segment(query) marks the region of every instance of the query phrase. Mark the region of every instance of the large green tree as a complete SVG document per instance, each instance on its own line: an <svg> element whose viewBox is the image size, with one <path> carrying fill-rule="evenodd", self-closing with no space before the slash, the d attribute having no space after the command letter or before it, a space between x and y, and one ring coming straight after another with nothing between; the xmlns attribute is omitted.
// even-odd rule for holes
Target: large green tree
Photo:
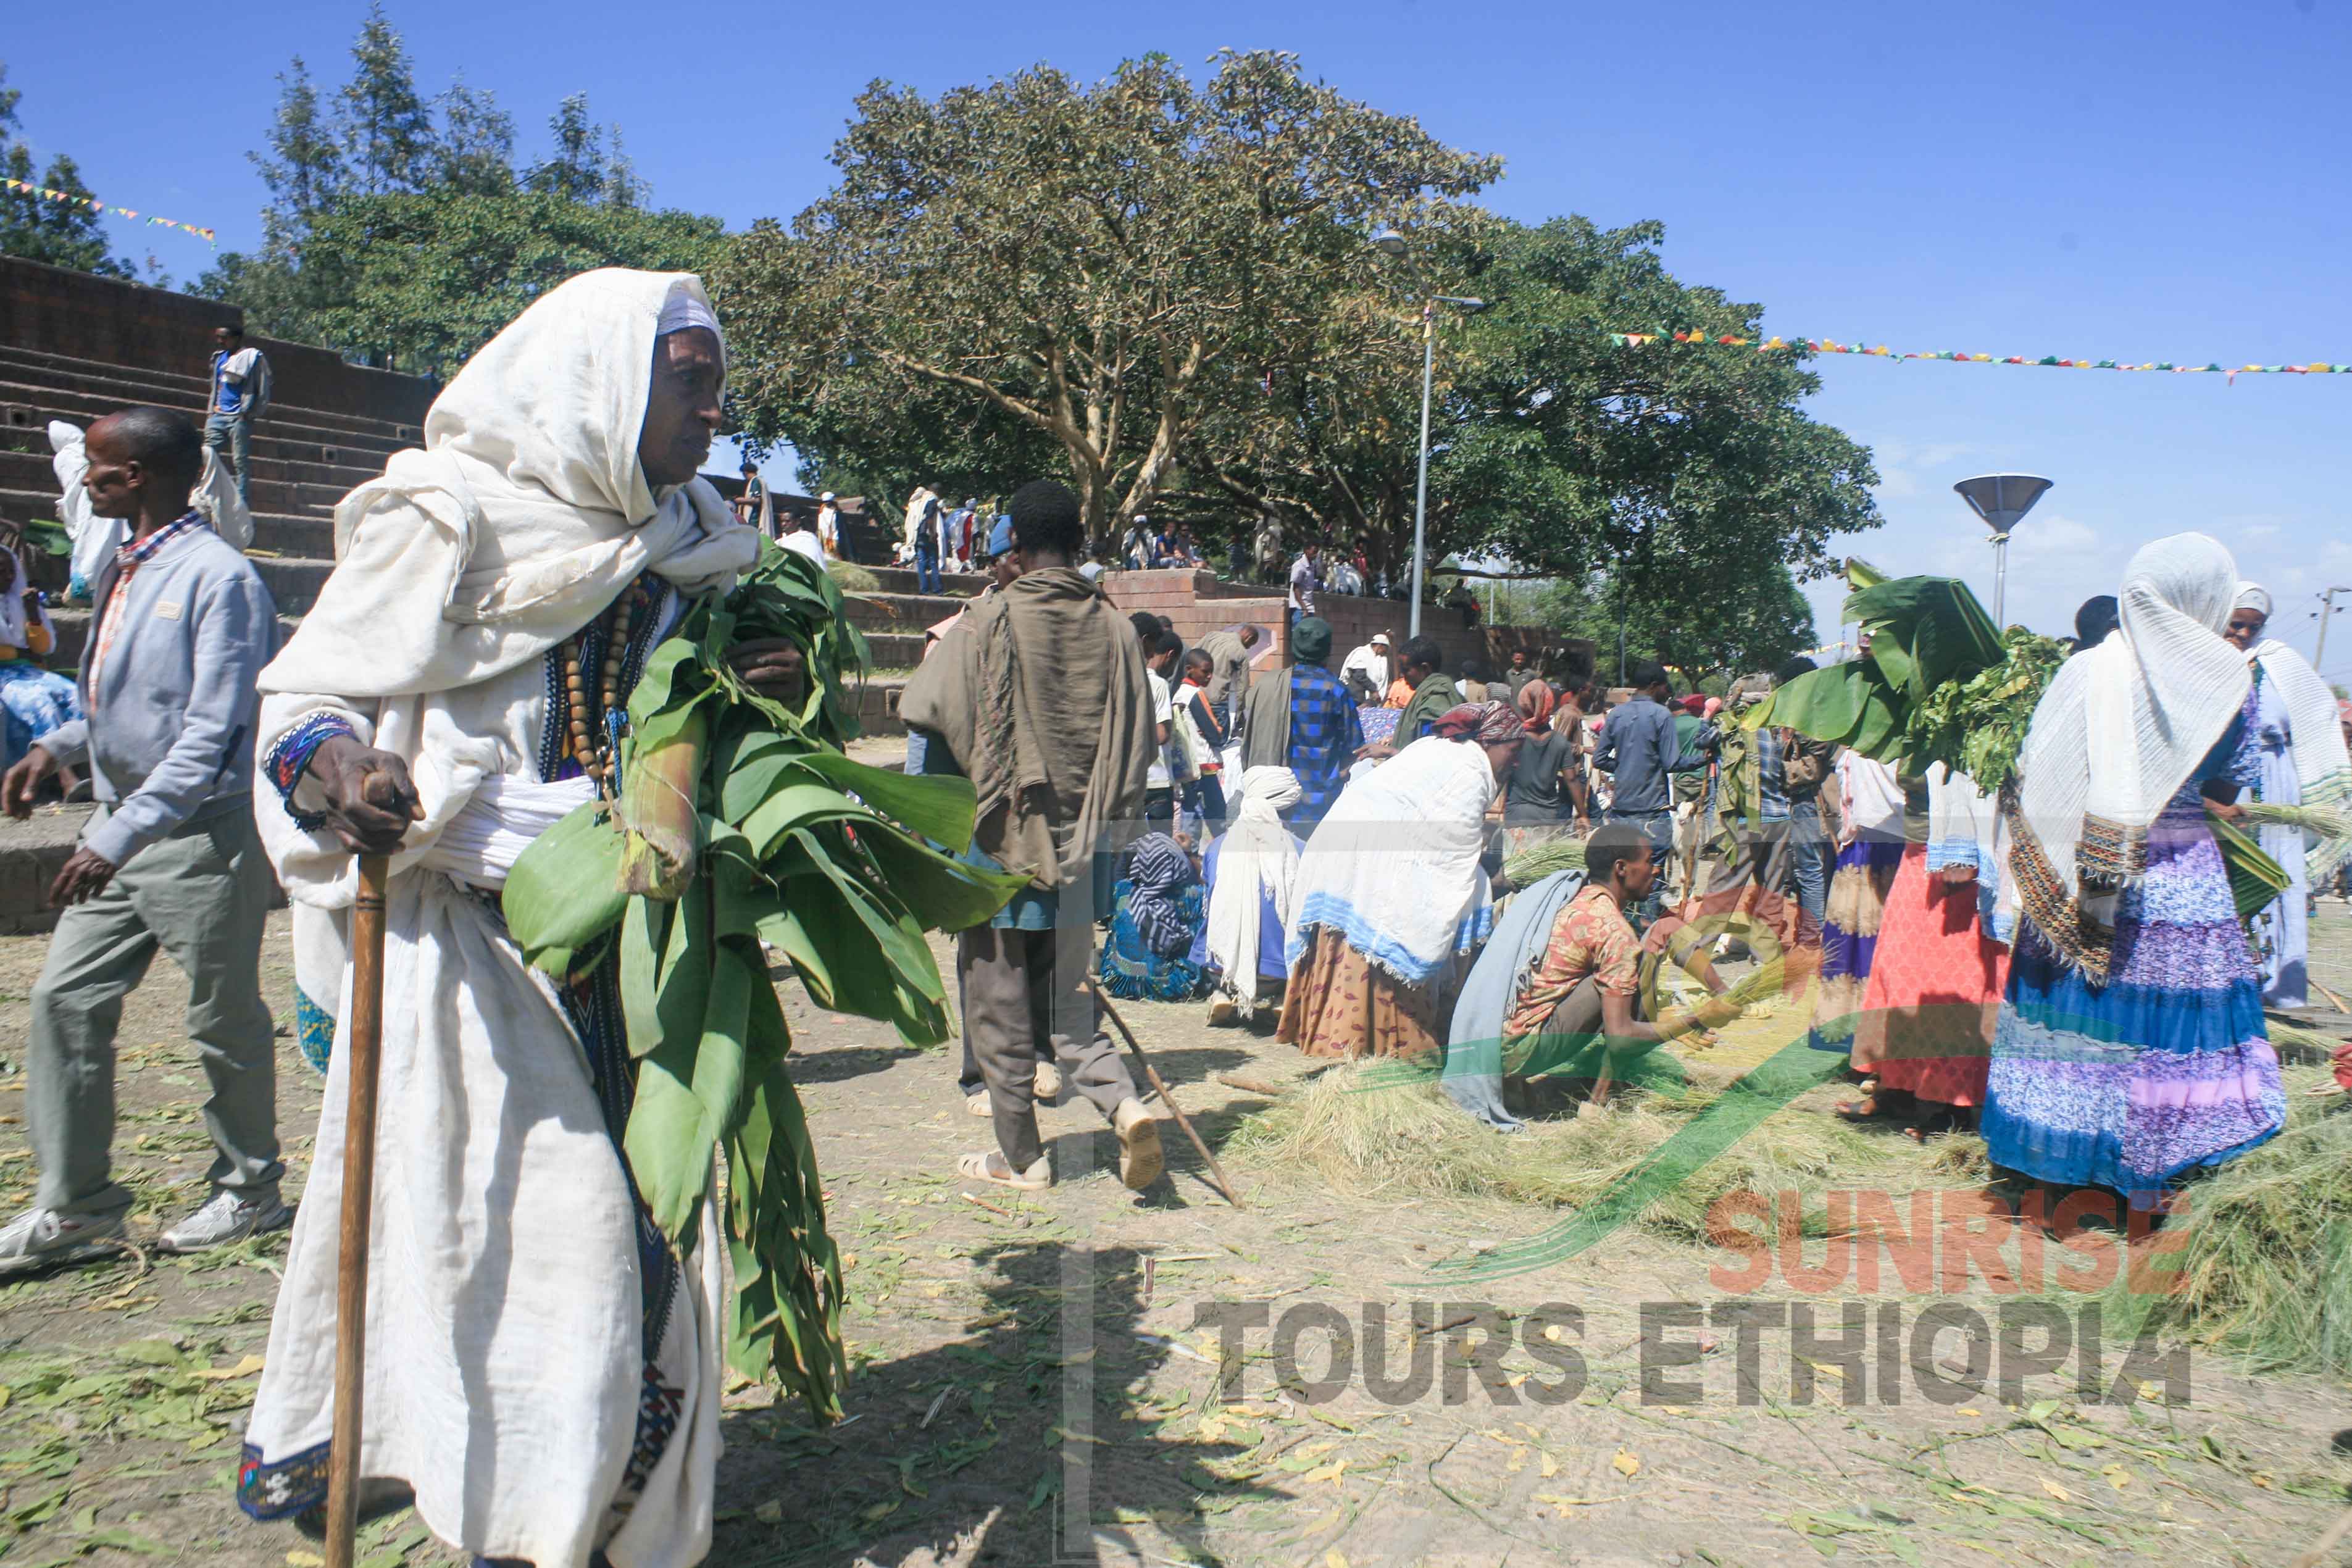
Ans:
<svg viewBox="0 0 2352 1568"><path fill-rule="evenodd" d="M718 279L740 362L735 395L754 436L789 438L862 468L905 467L906 411L921 407L916 427L949 429L1009 460L1055 450L1096 530L1152 504L1223 401L1280 374L1304 352L1348 353L1348 341L1320 336L1335 298L1375 288L1380 259L1364 243L1370 229L1469 195L1500 173L1499 161L1450 150L1408 117L1382 113L1305 78L1288 53L1225 51L1200 84L1162 56L1132 61L1092 86L1045 66L934 98L877 82L834 153L840 184L785 228L763 224L736 247Z"/></svg>
<svg viewBox="0 0 2352 1568"><path fill-rule="evenodd" d="M100 215L87 205L92 197L71 157L59 153L37 168L31 151L18 139L20 90L5 87L6 68L0 62L0 174L40 188L65 193L71 200L60 201L0 186L0 253L56 266L126 279L134 276L131 266L110 254Z"/></svg>
<svg viewBox="0 0 2352 1568"><path fill-rule="evenodd" d="M504 195L406 195L344 199L317 216L307 248L307 265L332 265L347 291L321 313L320 324L327 340L377 363L415 374L447 375L546 289L583 270L614 265L661 270L702 270L709 265L723 236L720 220L682 213L591 204L525 191Z"/></svg>
<svg viewBox="0 0 2352 1568"><path fill-rule="evenodd" d="M1481 287L1496 303L1466 325L1461 363L1445 400L1443 450L1433 464L1433 533L1442 543L1498 554L1529 568L1570 575L1605 569L1618 587L1671 617L1706 615L1736 578L1780 564L1805 579L1835 570L1834 541L1878 521L1871 489L1877 480L1868 450L1801 410L1819 383L1798 353L1670 341L1675 331L1758 339L1761 308L1672 278L1657 253L1664 231L1654 223L1606 231L1580 217L1504 230ZM1622 343L1612 332L1669 333L1645 344Z"/></svg>
<svg viewBox="0 0 2352 1568"><path fill-rule="evenodd" d="M244 306L249 322L266 333L331 345L372 363L425 374L446 374L547 288L577 271L609 265L672 268L706 265L721 228L716 219L644 209L645 188L622 152L619 129L590 119L585 95L566 98L551 121L551 155L518 169L513 121L490 92L458 80L429 100L417 88L406 46L378 5L372 6L352 49L352 77L341 87L322 92L298 57L285 74L267 149L251 156L271 195L258 252L225 254L195 290Z"/></svg>
<svg viewBox="0 0 2352 1568"><path fill-rule="evenodd" d="M1593 643L1595 673L1606 682L1619 681L1632 663L1653 658L1681 670L1690 681L1770 670L1815 643L1811 611L1789 567L1773 559L1720 575L1698 595L1677 595L1664 601L1640 595L1618 574L1601 572L1533 584L1531 595L1521 589L1514 600L1522 619ZM1691 598L1704 596L1702 612L1691 614Z"/></svg>

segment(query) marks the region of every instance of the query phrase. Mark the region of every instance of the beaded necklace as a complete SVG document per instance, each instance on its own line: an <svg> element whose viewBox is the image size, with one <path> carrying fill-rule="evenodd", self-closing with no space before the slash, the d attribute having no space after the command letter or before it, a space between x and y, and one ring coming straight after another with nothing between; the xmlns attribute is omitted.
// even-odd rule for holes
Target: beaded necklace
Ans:
<svg viewBox="0 0 2352 1568"><path fill-rule="evenodd" d="M637 620L651 600L642 583L623 595L607 613L562 645L562 669L572 755L578 760L583 774L596 781L600 795L611 799L617 795L615 766L619 733L625 710L622 690L624 668ZM604 651L596 690L600 701L592 709L584 664L599 645Z"/></svg>

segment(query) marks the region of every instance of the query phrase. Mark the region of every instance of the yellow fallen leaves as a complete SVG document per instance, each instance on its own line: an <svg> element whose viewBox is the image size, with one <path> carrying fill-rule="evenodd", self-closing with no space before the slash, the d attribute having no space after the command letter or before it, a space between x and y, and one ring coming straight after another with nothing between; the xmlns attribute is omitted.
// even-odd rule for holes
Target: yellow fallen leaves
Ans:
<svg viewBox="0 0 2352 1568"><path fill-rule="evenodd" d="M781 1523L783 1514L783 1503L779 1500L772 1500L757 1506L753 1511L753 1517L760 1523L772 1525Z"/></svg>
<svg viewBox="0 0 2352 1568"><path fill-rule="evenodd" d="M1349 1460L1343 1457L1327 1465L1309 1471L1300 1477L1300 1484L1311 1484L1326 1481L1337 1482L1347 1469Z"/></svg>
<svg viewBox="0 0 2352 1568"><path fill-rule="evenodd" d="M1621 1448L1612 1460L1612 1467L1621 1474L1630 1479L1638 1473L1642 1467L1642 1460L1628 1450Z"/></svg>
<svg viewBox="0 0 2352 1568"><path fill-rule="evenodd" d="M2101 1472L2114 1489L2119 1491L2127 1489L2133 1479L2127 1468L2120 1463L2111 1463L2102 1468Z"/></svg>
<svg viewBox="0 0 2352 1568"><path fill-rule="evenodd" d="M1559 1467L1551 1454L1546 1452L1541 1457L1539 1473L1541 1479L1552 1479L1558 1475Z"/></svg>
<svg viewBox="0 0 2352 1568"><path fill-rule="evenodd" d="M324 1568L325 1561L321 1555L301 1549L295 1549L288 1552L286 1561L289 1568Z"/></svg>
<svg viewBox="0 0 2352 1568"><path fill-rule="evenodd" d="M1345 1556L1335 1548L1326 1551L1323 1561L1326 1568L1349 1568L1349 1563Z"/></svg>
<svg viewBox="0 0 2352 1568"><path fill-rule="evenodd" d="M198 1379L207 1381L229 1381L254 1375L264 1370L265 1363L263 1356L249 1353L232 1366L221 1368L210 1368L195 1372L193 1375Z"/></svg>
<svg viewBox="0 0 2352 1568"><path fill-rule="evenodd" d="M1581 1500L1548 1493L1538 1493L1533 1495L1532 1501L1556 1508L1558 1519L1566 1520L1574 1517L1574 1510Z"/></svg>
<svg viewBox="0 0 2352 1568"><path fill-rule="evenodd" d="M2069 1491L2063 1486L2053 1480L2043 1479L2040 1483L2042 1490L2055 1500L2063 1502L2071 1502L2073 1499Z"/></svg>

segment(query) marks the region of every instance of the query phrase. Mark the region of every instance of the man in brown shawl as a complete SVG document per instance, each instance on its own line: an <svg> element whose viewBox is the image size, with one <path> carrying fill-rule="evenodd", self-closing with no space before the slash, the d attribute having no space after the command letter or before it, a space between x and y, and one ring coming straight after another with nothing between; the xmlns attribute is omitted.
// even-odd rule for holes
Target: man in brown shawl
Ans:
<svg viewBox="0 0 2352 1568"><path fill-rule="evenodd" d="M1038 480L1013 495L1008 510L1021 576L972 608L908 684L900 709L910 729L925 734L928 771L962 771L977 792L977 827L967 858L977 864L1027 872L1032 879L992 921L960 937L959 973L971 1043L988 1089L999 1150L963 1156L958 1167L963 1176L1028 1190L1053 1181L1034 1114L1035 1073L1041 1049L1059 1060L1066 1080L1108 1118L1120 1141L1120 1179L1136 1191L1150 1185L1162 1167L1158 1132L1082 979L1093 967L1094 860L1139 818L1156 744L1141 651L1128 624L1074 565L1084 537L1078 500L1065 485Z"/></svg>
<svg viewBox="0 0 2352 1568"><path fill-rule="evenodd" d="M1262 636L1255 626L1238 623L1209 634L1199 646L1212 659L1212 676L1205 688L1205 699L1228 731L1234 731L1240 714L1244 691L1250 687L1249 667Z"/></svg>

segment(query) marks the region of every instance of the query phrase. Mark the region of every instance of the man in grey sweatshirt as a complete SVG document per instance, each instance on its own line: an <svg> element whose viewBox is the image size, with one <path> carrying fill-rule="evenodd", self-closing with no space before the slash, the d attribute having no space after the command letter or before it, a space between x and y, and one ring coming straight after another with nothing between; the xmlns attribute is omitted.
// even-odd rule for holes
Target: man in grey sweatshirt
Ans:
<svg viewBox="0 0 2352 1568"><path fill-rule="evenodd" d="M29 816L35 787L60 765L89 761L100 808L48 892L61 914L33 994L27 1079L27 1128L40 1170L35 1207L0 1230L0 1275L116 1254L133 1194L110 1176L115 1036L125 995L140 983L158 948L169 952L192 983L186 1023L211 1086L205 1116L216 1150L209 1200L161 1237L163 1251L195 1251L288 1225L275 1126L273 1021L259 992L258 953L273 884L251 812L257 675L277 649L274 603L256 571L189 506L204 458L200 434L182 414L140 406L110 416L89 427L85 487L97 515L131 520L131 538L92 584L94 616L78 681L86 719L52 731L0 780L0 806L18 820Z"/></svg>

